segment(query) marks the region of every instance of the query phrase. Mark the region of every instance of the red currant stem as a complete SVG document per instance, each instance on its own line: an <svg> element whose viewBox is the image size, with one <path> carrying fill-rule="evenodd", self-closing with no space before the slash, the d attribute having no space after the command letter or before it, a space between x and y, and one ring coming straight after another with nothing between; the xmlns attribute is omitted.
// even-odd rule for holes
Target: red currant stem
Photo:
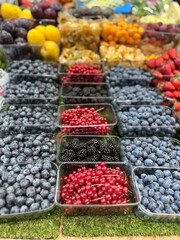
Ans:
<svg viewBox="0 0 180 240"><path fill-rule="evenodd" d="M103 199L104 197L105 196L98 198L91 200L91 202Z"/></svg>
<svg viewBox="0 0 180 240"><path fill-rule="evenodd" d="M104 186L104 184L92 184L94 185L90 185L93 186Z"/></svg>
<svg viewBox="0 0 180 240"><path fill-rule="evenodd" d="M105 109L104 108L104 107L101 108L96 110L95 112L99 112Z"/></svg>
<svg viewBox="0 0 180 240"><path fill-rule="evenodd" d="M105 177L118 176L119 177L121 175L103 175L100 177ZM95 177L91 177L93 178L97 178L99 176L93 176Z"/></svg>

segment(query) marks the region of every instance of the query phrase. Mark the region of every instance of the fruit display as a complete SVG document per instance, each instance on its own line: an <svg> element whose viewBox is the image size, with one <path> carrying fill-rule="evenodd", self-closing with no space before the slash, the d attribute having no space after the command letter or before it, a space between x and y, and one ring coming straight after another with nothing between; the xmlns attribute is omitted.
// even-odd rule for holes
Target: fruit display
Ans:
<svg viewBox="0 0 180 240"><path fill-rule="evenodd" d="M16 126L14 125L23 126L21 125L28 126L39 126L43 125L46 126L50 125L50 126L54 124L57 117L57 107L54 105L29 105L25 106L21 105L9 105L5 106L4 104L4 107L0 113L0 126Z"/></svg>
<svg viewBox="0 0 180 240"><path fill-rule="evenodd" d="M74 63L75 61L80 62L92 63L96 62L100 62L100 58L99 54L93 52L93 51L86 49L83 47L75 47L77 46L70 48L63 48L62 51L61 56L60 54L59 60L60 64L66 64L68 66Z"/></svg>
<svg viewBox="0 0 180 240"><path fill-rule="evenodd" d="M66 75L61 78L61 82L65 83L70 82L102 82L104 78L104 76L102 73L101 66L100 64L82 63L80 62L79 64L78 62L71 65L71 66L67 68L66 73L62 73L62 75Z"/></svg>
<svg viewBox="0 0 180 240"><path fill-rule="evenodd" d="M175 215L180 213L179 208L180 207L179 200L179 194L180 196L179 187L180 171L177 169L169 170L168 168L164 169L159 169L155 168L150 170L146 168L138 168L135 172L136 183L141 197L141 202L139 206L142 210L143 215L148 217L149 219L152 214L160 220L160 217L164 219L170 215Z"/></svg>
<svg viewBox="0 0 180 240"><path fill-rule="evenodd" d="M136 85L140 85L144 87L149 87L152 78L152 74L146 70L144 69L132 67L126 67L119 65L112 67L105 73L106 82L112 87L116 87L115 86L119 87L123 87L129 85L129 86Z"/></svg>
<svg viewBox="0 0 180 240"><path fill-rule="evenodd" d="M33 213L38 211L47 210L51 208L54 204L57 176L57 166L49 162L42 163L40 160L36 163L8 165L0 165L0 180L1 184L0 197L1 195L0 204L0 216L13 215L29 213Z"/></svg>
<svg viewBox="0 0 180 240"><path fill-rule="evenodd" d="M109 7L103 8L97 6L90 8L89 8L85 6L83 7L74 9L69 12L76 18L87 18L91 19L106 18L111 18L113 16L114 12L114 10L113 9Z"/></svg>
<svg viewBox="0 0 180 240"><path fill-rule="evenodd" d="M25 44L27 41L27 35L29 30L35 27L35 22L32 20L27 19L23 18L17 18L19 19L14 19L6 20L2 21L0 25L1 30L0 35L0 44Z"/></svg>
<svg viewBox="0 0 180 240"><path fill-rule="evenodd" d="M179 130L180 125L179 124L179 120L175 114L174 116L173 110L167 107L163 106L138 106L133 105L129 106L123 106L119 104L119 107L116 103L116 108L119 121L119 128L121 136L134 136L132 137L141 136L152 136L152 135L165 137L163 136L166 136L171 137L176 134Z"/></svg>
<svg viewBox="0 0 180 240"><path fill-rule="evenodd" d="M115 23L111 21L103 21L102 24L101 36L102 40L108 43L113 45L118 44L126 44L132 46L139 44L142 36L144 32L144 29L137 24L138 23L130 24L123 22Z"/></svg>
<svg viewBox="0 0 180 240"><path fill-rule="evenodd" d="M129 184L125 172L121 170L121 168L117 166L115 169L108 167L104 161L99 164L97 164L93 167L88 169L85 166L77 169L63 178L63 184L61 187L61 192L60 197L63 204L87 205L96 204L101 204L105 205L114 204L127 204L130 199Z"/></svg>
<svg viewBox="0 0 180 240"><path fill-rule="evenodd" d="M152 88L146 89L148 88L143 87L140 85L136 85L134 86L130 86L118 87L120 86L112 87L111 86L110 91L115 102L117 101L119 103L131 105L135 104L139 105L144 104L144 105L149 104L153 104L151 103L158 105L158 104L162 104L163 100L163 97L160 95Z"/></svg>
<svg viewBox="0 0 180 240"><path fill-rule="evenodd" d="M166 137L162 138L159 138L155 136L151 137L138 137L131 139L123 139L121 142L121 148L122 152L123 160L124 161L130 164L134 167L137 166L158 167L179 167L180 165L180 148L179 143L177 140Z"/></svg>
<svg viewBox="0 0 180 240"><path fill-rule="evenodd" d="M114 126L116 121L113 111L112 106L108 104L98 104L93 107L93 106L86 104L88 105L79 105L81 106L73 105L63 105L62 104L61 109L65 108L65 110L60 111L59 118L59 125L62 129L63 132L68 134L75 135L86 135L90 134L95 135L105 135L110 131L110 127ZM109 116L108 118L108 114L109 112ZM106 117L103 116L105 115Z"/></svg>
<svg viewBox="0 0 180 240"><path fill-rule="evenodd" d="M143 66L146 59L146 57L142 51L139 48L129 47L122 45L109 45L102 43L100 46L100 53L102 60L107 66L108 69L108 65L115 65L120 64L126 66L142 67Z"/></svg>
<svg viewBox="0 0 180 240"><path fill-rule="evenodd" d="M7 68L7 72L13 76L18 75L22 75L20 76L27 75L37 76L44 77L50 76L54 77L57 76L57 68L55 67L53 67L53 65L49 63L44 63L43 61L39 60L34 60L36 61L30 60L22 60L18 61L14 61L9 64Z"/></svg>
<svg viewBox="0 0 180 240"><path fill-rule="evenodd" d="M90 137L92 138L86 137L88 138L82 137L70 137L67 142L64 143L61 149L61 151L59 157L59 161L62 162L96 162L100 161L109 162L119 162L120 160L120 152L119 139L115 137L105 137L107 138L99 137Z"/></svg>
<svg viewBox="0 0 180 240"><path fill-rule="evenodd" d="M1 136L0 143L1 148L0 157L0 162L4 164L11 164L33 162L37 162L38 160L47 161L55 161L56 159L56 148L55 141L52 136L47 133L43 132L42 133L35 135L35 134L30 135L30 136L20 133L16 135L6 135L2 137Z"/></svg>
<svg viewBox="0 0 180 240"><path fill-rule="evenodd" d="M1 16L5 19L13 19L20 18L33 19L33 18L29 9L27 8L26 10L26 8L22 10L19 6L13 4L7 3L3 3L0 8L1 12Z"/></svg>
<svg viewBox="0 0 180 240"><path fill-rule="evenodd" d="M91 50L95 52L97 52L99 48L100 39L101 27L99 22L97 21L92 21L84 19L78 19L76 20L72 19L59 26L61 33L61 41L63 48L70 48L74 46L80 47L84 47L86 49Z"/></svg>
<svg viewBox="0 0 180 240"><path fill-rule="evenodd" d="M61 93L61 97L64 103L67 104L71 104L90 103L104 103L111 102L111 100L109 92L109 88L107 84L103 84L89 83L90 84L84 83L66 83L62 85Z"/></svg>

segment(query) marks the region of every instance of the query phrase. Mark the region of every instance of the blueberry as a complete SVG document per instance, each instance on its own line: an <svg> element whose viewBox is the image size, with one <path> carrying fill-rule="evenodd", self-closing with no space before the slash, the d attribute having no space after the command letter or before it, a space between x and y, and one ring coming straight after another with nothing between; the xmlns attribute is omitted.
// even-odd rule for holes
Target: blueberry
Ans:
<svg viewBox="0 0 180 240"><path fill-rule="evenodd" d="M48 200L51 202L54 202L54 194L50 193L48 196Z"/></svg>
<svg viewBox="0 0 180 240"><path fill-rule="evenodd" d="M5 188L1 187L0 188L0 198L2 199L6 196L6 192Z"/></svg>
<svg viewBox="0 0 180 240"><path fill-rule="evenodd" d="M34 197L36 193L36 191L35 187L31 186L27 188L26 191L26 196L29 197Z"/></svg>
<svg viewBox="0 0 180 240"><path fill-rule="evenodd" d="M14 203L16 198L14 193L9 193L11 194L7 194L6 197L6 202L12 204Z"/></svg>
<svg viewBox="0 0 180 240"><path fill-rule="evenodd" d="M0 209L0 215L2 215L9 214L9 210L5 207L1 208Z"/></svg>
<svg viewBox="0 0 180 240"><path fill-rule="evenodd" d="M49 171L45 169L45 171L44 169L41 173L42 178L47 179L49 178Z"/></svg>
<svg viewBox="0 0 180 240"><path fill-rule="evenodd" d="M49 190L50 190L51 186L51 184L50 183L46 181L42 181L41 186L42 184L42 188Z"/></svg>
<svg viewBox="0 0 180 240"><path fill-rule="evenodd" d="M4 200L0 198L0 209L4 207L6 204Z"/></svg>
<svg viewBox="0 0 180 240"><path fill-rule="evenodd" d="M27 198L26 201L25 206L26 204L29 208L34 202L34 199L32 198Z"/></svg>
<svg viewBox="0 0 180 240"><path fill-rule="evenodd" d="M26 205L22 205L24 206L21 206L20 211L21 213L28 212L29 209L28 208Z"/></svg>
<svg viewBox="0 0 180 240"><path fill-rule="evenodd" d="M37 174L39 172L39 168L35 166L35 167L32 168L31 171L32 174Z"/></svg>
<svg viewBox="0 0 180 240"><path fill-rule="evenodd" d="M44 189L42 189L40 193L40 195L43 197L41 198L45 198L49 195L49 191Z"/></svg>
<svg viewBox="0 0 180 240"><path fill-rule="evenodd" d="M32 203L30 207L30 211L36 211L40 209L40 204L36 202L37 203Z"/></svg>
<svg viewBox="0 0 180 240"><path fill-rule="evenodd" d="M25 189L27 189L30 185L31 184L29 180L25 178L20 181L20 186Z"/></svg>
<svg viewBox="0 0 180 240"><path fill-rule="evenodd" d="M42 196L40 194L36 194L34 198L35 200L35 202L42 202L43 200Z"/></svg>
<svg viewBox="0 0 180 240"><path fill-rule="evenodd" d="M19 196L16 198L16 202L17 206L21 207L25 202L26 201L25 197L21 196Z"/></svg>
<svg viewBox="0 0 180 240"><path fill-rule="evenodd" d="M46 199L41 202L41 207L42 209L49 208L50 207L50 203L48 199Z"/></svg>

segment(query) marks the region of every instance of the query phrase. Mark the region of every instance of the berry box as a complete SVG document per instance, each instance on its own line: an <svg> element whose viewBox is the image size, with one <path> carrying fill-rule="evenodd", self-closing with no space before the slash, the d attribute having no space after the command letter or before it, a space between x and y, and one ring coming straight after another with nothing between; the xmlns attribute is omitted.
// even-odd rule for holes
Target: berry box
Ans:
<svg viewBox="0 0 180 240"><path fill-rule="evenodd" d="M178 168L171 169L167 168L161 168L155 167L157 168L145 167L138 167L133 170L133 176L135 187L140 199L140 202L137 209L135 210L135 214L140 218L144 220L149 220L166 222L169 221L180 222L180 186L179 182L180 176L180 169Z"/></svg>
<svg viewBox="0 0 180 240"><path fill-rule="evenodd" d="M31 217L36 218L40 216L44 213L51 211L55 206L55 195L57 191L58 172L58 168L56 164L48 162L43 162L39 161L36 163L21 164L9 165L0 165L0 180L1 184L0 193L0 221L5 221L13 219L16 220L29 217L28 219Z"/></svg>
<svg viewBox="0 0 180 240"><path fill-rule="evenodd" d="M136 105L131 105L127 106L119 104L116 108L117 113L118 117L118 125L119 131L121 136L127 136L131 137L142 136L157 136L162 137L166 136L171 137L179 133L180 126L180 122L179 118L175 112L172 109L165 106L147 105L148 106L142 105L144 106Z"/></svg>
<svg viewBox="0 0 180 240"><path fill-rule="evenodd" d="M57 126L61 128L62 132L69 135L105 135L109 133L113 130L114 127L117 123L115 112L112 105L107 103L108 104L83 104L79 105L71 104L67 105L67 104L59 106L58 117Z"/></svg>
<svg viewBox="0 0 180 240"><path fill-rule="evenodd" d="M57 158L58 162L95 162L99 161L110 162L121 162L120 146L121 142L120 138L116 136L94 136L96 135L88 136L75 136L65 135L59 140L57 150Z"/></svg>
<svg viewBox="0 0 180 240"><path fill-rule="evenodd" d="M162 167L167 168L167 167L171 168L180 167L180 141L174 138L164 137L159 138L161 137L151 136L153 137L143 137L127 138L123 138L121 141L121 157L123 161L129 164L133 167L145 166L146 167Z"/></svg>
<svg viewBox="0 0 180 240"><path fill-rule="evenodd" d="M96 199L97 203L93 201L90 202L94 202L94 204L90 203L86 203L89 205L77 203L71 204L64 204L62 198L62 187L65 183L64 181L64 177L75 171L77 171L79 168L84 167L87 169L93 169L97 167L97 164L93 163L62 163L60 166L59 170L59 174L58 189L56 197L56 204L61 207L64 211L65 216L66 215L85 214L103 214L101 215L116 213L120 214L129 212L130 211L136 206L138 205L139 199L137 192L135 190L134 185L134 181L132 177L132 173L130 168L127 164L123 163L107 163L107 167L111 169L109 170L117 169L117 168L124 172L123 174L125 177L127 182L127 186L128 190L126 204L125 202L120 204L116 203L117 204L107 204L104 202L100 204L99 202L98 204L99 198Z"/></svg>
<svg viewBox="0 0 180 240"><path fill-rule="evenodd" d="M62 104L72 104L91 103L110 103L111 101L110 93L109 90L109 86L105 83L63 83L61 89L60 93L61 101Z"/></svg>

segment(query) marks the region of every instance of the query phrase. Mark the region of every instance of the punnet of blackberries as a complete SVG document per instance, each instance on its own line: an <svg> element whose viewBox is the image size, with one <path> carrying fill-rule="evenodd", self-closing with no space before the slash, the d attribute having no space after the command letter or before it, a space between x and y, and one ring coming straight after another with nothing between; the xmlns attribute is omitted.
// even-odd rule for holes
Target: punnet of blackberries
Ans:
<svg viewBox="0 0 180 240"><path fill-rule="evenodd" d="M87 141L83 141L83 136L82 138L78 138L74 137L61 146L62 147L62 151L60 152L60 156L59 158L61 162L96 162L100 161L109 162L119 162L120 160L120 148L118 140L115 138L108 138L108 137L103 140L102 138L98 139L99 138L93 138Z"/></svg>

